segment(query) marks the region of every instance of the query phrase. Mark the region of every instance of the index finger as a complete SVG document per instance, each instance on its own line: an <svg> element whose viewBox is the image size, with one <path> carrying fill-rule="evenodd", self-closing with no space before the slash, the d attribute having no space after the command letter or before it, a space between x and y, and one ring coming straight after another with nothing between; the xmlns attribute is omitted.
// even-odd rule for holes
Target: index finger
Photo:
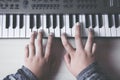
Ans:
<svg viewBox="0 0 120 80"><path fill-rule="evenodd" d="M63 45L66 51L71 55L73 54L71 53L75 50L74 49L70 44L66 38L65 34L62 34L61 38L62 42Z"/></svg>
<svg viewBox="0 0 120 80"><path fill-rule="evenodd" d="M53 34L50 34L48 38L48 40L45 51L45 58L49 58L51 51L52 44L53 38Z"/></svg>

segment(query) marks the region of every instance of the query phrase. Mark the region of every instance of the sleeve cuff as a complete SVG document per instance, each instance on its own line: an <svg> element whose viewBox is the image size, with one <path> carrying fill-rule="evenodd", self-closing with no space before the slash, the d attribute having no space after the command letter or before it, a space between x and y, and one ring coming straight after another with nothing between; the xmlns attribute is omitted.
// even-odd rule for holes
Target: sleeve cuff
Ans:
<svg viewBox="0 0 120 80"><path fill-rule="evenodd" d="M27 77L31 80L38 80L36 76L27 68L24 66L22 66L22 69Z"/></svg>
<svg viewBox="0 0 120 80"><path fill-rule="evenodd" d="M96 72L97 68L96 70L97 66L96 67L97 63L95 62L91 64L80 73L78 74L77 79L78 80L84 80L85 79L95 72Z"/></svg>

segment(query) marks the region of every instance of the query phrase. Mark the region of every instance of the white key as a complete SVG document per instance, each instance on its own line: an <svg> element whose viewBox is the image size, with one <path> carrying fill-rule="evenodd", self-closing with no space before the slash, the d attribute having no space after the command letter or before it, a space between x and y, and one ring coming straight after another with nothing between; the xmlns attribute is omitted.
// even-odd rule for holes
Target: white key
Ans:
<svg viewBox="0 0 120 80"><path fill-rule="evenodd" d="M6 29L6 15L3 15L3 25L2 36L3 38L7 38L8 36L8 29Z"/></svg>
<svg viewBox="0 0 120 80"><path fill-rule="evenodd" d="M13 23L13 15L10 15L10 25L8 33L8 37L11 38L13 38L14 34Z"/></svg>
<svg viewBox="0 0 120 80"><path fill-rule="evenodd" d="M100 30L100 34L98 34L102 37L105 37L106 35L106 30L104 24L105 24L104 15L102 15L103 25L99 30ZM99 17L98 16L98 18L99 18Z"/></svg>
<svg viewBox="0 0 120 80"><path fill-rule="evenodd" d="M76 22L76 16L74 15L72 15L73 19L73 23L72 32L72 37L75 37L75 30L76 24L75 26Z"/></svg>
<svg viewBox="0 0 120 80"><path fill-rule="evenodd" d="M34 21L33 19L34 23L34 26L32 30L32 33L33 31L38 32L37 27L37 22L36 17L37 19L36 15L33 15Z"/></svg>
<svg viewBox="0 0 120 80"><path fill-rule="evenodd" d="M88 33L88 29L86 27L86 22L85 15L82 15L82 24L83 30L82 34L83 32L83 37L87 37Z"/></svg>
<svg viewBox="0 0 120 80"><path fill-rule="evenodd" d="M92 25L92 15L89 15L90 23L89 29L92 29L94 32L94 29Z"/></svg>
<svg viewBox="0 0 120 80"><path fill-rule="evenodd" d="M72 15L73 23L74 24L71 30L72 34L72 35L70 36L75 37L75 27L76 27L74 23L75 23L75 22L74 18L75 20L75 15Z"/></svg>
<svg viewBox="0 0 120 80"><path fill-rule="evenodd" d="M30 15L25 15L26 17L25 23L26 31L26 38L30 38L31 33L30 24Z"/></svg>
<svg viewBox="0 0 120 80"><path fill-rule="evenodd" d="M90 23L89 29L92 29L94 32L94 29L92 25L92 21L93 23L92 19L92 15L89 15Z"/></svg>
<svg viewBox="0 0 120 80"><path fill-rule="evenodd" d="M111 29L109 28L109 24L108 15L106 13L104 16L104 22L103 20L106 32L106 36L109 37L111 36Z"/></svg>
<svg viewBox="0 0 120 80"><path fill-rule="evenodd" d="M14 37L19 38L20 36L19 25L20 27L20 16L19 15L15 16L17 17L17 22L16 20L17 24L17 25L15 29L13 30L15 31L14 34L15 32Z"/></svg>
<svg viewBox="0 0 120 80"><path fill-rule="evenodd" d="M117 35L117 30L115 26L115 15L112 15L113 22L113 26L111 28L111 33L112 37L116 37Z"/></svg>
<svg viewBox="0 0 120 80"><path fill-rule="evenodd" d="M70 26L70 22L69 19L70 21L69 16L67 13L66 18L66 23L65 21L66 24L65 29L66 27L66 32L67 36L69 36L70 38L71 34L71 30Z"/></svg>
<svg viewBox="0 0 120 80"><path fill-rule="evenodd" d="M63 19L64 25L62 29L61 30L61 34L66 33L65 26L66 22L65 24L66 19L65 15L63 15Z"/></svg>
<svg viewBox="0 0 120 80"><path fill-rule="evenodd" d="M99 37L99 24L98 15L95 15L96 19L96 27L94 29L94 35L95 37Z"/></svg>
<svg viewBox="0 0 120 80"><path fill-rule="evenodd" d="M43 18L43 25L44 37L48 37L49 33L49 29L47 29L47 24L46 15L44 13Z"/></svg>
<svg viewBox="0 0 120 80"><path fill-rule="evenodd" d="M41 23L40 21L41 24L40 29L39 27L38 32L42 30L43 30L43 15L40 15L40 19Z"/></svg>
<svg viewBox="0 0 120 80"><path fill-rule="evenodd" d="M53 26L53 15L50 15L50 22L51 24L49 29L50 33L54 33L53 34L55 33Z"/></svg>
<svg viewBox="0 0 120 80"><path fill-rule="evenodd" d="M38 28L38 32L43 30L43 26L44 28L43 23L43 15L40 15L40 19L41 23L40 21L41 24L39 30Z"/></svg>
<svg viewBox="0 0 120 80"><path fill-rule="evenodd" d="M56 18L57 22L57 27L55 29L55 37L60 37L60 16L58 15L56 16L57 20Z"/></svg>
<svg viewBox="0 0 120 80"><path fill-rule="evenodd" d="M89 15L90 23L90 27L88 28L92 28L92 15Z"/></svg>
<svg viewBox="0 0 120 80"><path fill-rule="evenodd" d="M76 15L73 15L73 25L77 24L76 23Z"/></svg>
<svg viewBox="0 0 120 80"><path fill-rule="evenodd" d="M0 15L0 39L2 36L2 15Z"/></svg>
<svg viewBox="0 0 120 80"><path fill-rule="evenodd" d="M117 37L120 37L120 26L117 28ZM119 14L119 21L120 21L120 14ZM120 22L119 22L120 23Z"/></svg>

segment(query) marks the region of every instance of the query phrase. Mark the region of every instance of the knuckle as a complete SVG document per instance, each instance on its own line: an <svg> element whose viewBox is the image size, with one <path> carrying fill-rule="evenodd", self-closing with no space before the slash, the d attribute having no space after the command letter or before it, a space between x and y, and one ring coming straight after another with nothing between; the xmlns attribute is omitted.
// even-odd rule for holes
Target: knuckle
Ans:
<svg viewBox="0 0 120 80"><path fill-rule="evenodd" d="M89 33L89 38L93 38L94 37L92 32Z"/></svg>
<svg viewBox="0 0 120 80"><path fill-rule="evenodd" d="M38 56L36 56L35 59L38 63L39 62L41 58Z"/></svg>
<svg viewBox="0 0 120 80"><path fill-rule="evenodd" d="M79 34L76 34L75 37L77 39L81 38L80 37Z"/></svg>
<svg viewBox="0 0 120 80"><path fill-rule="evenodd" d="M34 59L34 57L30 57L28 60L32 62Z"/></svg>
<svg viewBox="0 0 120 80"><path fill-rule="evenodd" d="M52 35L49 35L50 40L52 37Z"/></svg>
<svg viewBox="0 0 120 80"><path fill-rule="evenodd" d="M38 41L37 46L40 47L41 47L42 43Z"/></svg>
<svg viewBox="0 0 120 80"><path fill-rule="evenodd" d="M30 47L34 46L34 42L30 42L29 45Z"/></svg>
<svg viewBox="0 0 120 80"><path fill-rule="evenodd" d="M66 41L65 40L63 45L67 47L68 46L68 42Z"/></svg>
<svg viewBox="0 0 120 80"><path fill-rule="evenodd" d="M47 42L48 46L51 46L52 41L50 40Z"/></svg>

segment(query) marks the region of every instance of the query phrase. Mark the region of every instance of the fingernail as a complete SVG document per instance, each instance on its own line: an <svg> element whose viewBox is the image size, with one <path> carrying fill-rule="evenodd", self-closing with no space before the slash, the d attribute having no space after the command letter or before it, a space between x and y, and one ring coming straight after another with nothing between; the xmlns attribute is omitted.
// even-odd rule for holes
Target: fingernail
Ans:
<svg viewBox="0 0 120 80"><path fill-rule="evenodd" d="M66 33L62 33L62 35L66 35Z"/></svg>
<svg viewBox="0 0 120 80"><path fill-rule="evenodd" d="M90 32L94 32L94 31L91 27L89 30Z"/></svg>
<svg viewBox="0 0 120 80"><path fill-rule="evenodd" d="M77 21L76 26L80 26L80 23L78 22Z"/></svg>
<svg viewBox="0 0 120 80"><path fill-rule="evenodd" d="M43 33L43 29L40 29L39 32Z"/></svg>
<svg viewBox="0 0 120 80"><path fill-rule="evenodd" d="M35 31L34 31L30 34L34 35L35 33Z"/></svg>
<svg viewBox="0 0 120 80"><path fill-rule="evenodd" d="M54 37L54 33L49 33L51 34L49 35Z"/></svg>
<svg viewBox="0 0 120 80"><path fill-rule="evenodd" d="M94 36L94 30L91 28L89 30Z"/></svg>

